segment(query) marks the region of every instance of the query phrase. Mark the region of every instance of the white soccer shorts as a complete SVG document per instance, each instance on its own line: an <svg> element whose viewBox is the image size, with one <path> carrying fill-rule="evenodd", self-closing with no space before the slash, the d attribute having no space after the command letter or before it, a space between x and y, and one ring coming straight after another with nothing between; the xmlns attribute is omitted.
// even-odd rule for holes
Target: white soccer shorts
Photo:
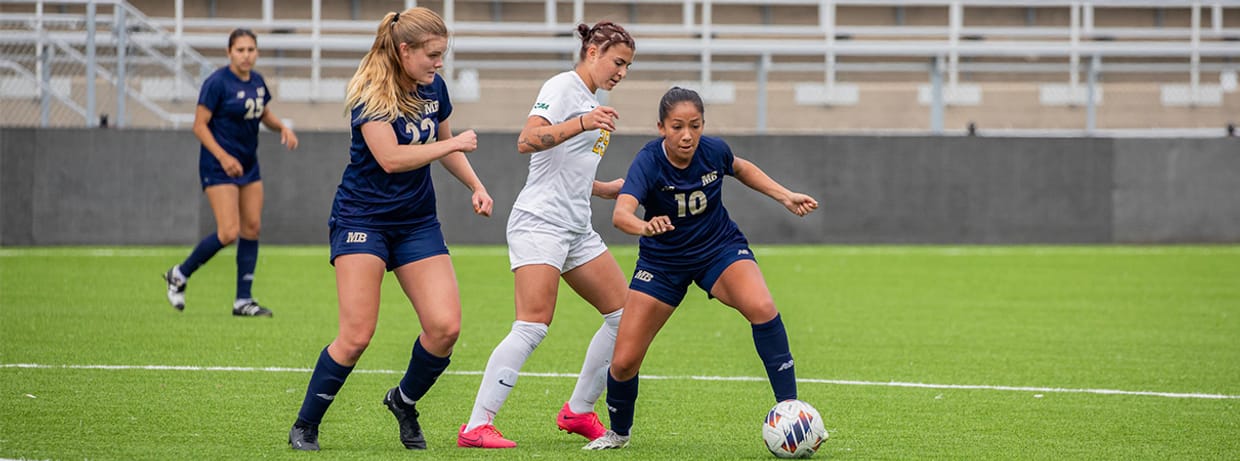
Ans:
<svg viewBox="0 0 1240 461"><path fill-rule="evenodd" d="M511 270L531 264L546 264L557 268L564 273L590 261L607 251L607 247L597 232L592 229L587 233L572 232L529 212L513 209L508 222L506 233L511 266Z"/></svg>

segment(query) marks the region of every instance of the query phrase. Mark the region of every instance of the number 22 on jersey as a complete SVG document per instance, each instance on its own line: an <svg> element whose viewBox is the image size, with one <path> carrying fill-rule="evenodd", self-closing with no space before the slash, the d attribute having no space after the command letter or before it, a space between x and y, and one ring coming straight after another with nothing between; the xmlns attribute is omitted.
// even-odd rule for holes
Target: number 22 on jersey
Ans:
<svg viewBox="0 0 1240 461"><path fill-rule="evenodd" d="M422 117L420 124L416 124L406 119L405 131L411 138L410 144L426 144L436 142L437 136L434 131L435 127L434 121L426 117ZM421 137L423 132L426 133L425 138Z"/></svg>

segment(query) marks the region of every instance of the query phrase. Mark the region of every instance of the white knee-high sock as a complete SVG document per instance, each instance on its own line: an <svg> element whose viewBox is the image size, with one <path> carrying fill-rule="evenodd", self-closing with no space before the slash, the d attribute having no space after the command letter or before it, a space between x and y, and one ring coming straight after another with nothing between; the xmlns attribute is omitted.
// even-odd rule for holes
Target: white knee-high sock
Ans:
<svg viewBox="0 0 1240 461"><path fill-rule="evenodd" d="M491 423L516 383L520 368L547 334L548 328L546 324L532 322L514 321L511 331L496 347L489 358L479 390L466 429L468 431L482 425Z"/></svg>
<svg viewBox="0 0 1240 461"><path fill-rule="evenodd" d="M573 392L568 402L571 411L575 413L586 413L594 411L594 406L606 387L607 381L607 371L613 354L618 328L623 311L622 309L604 316L604 322L593 337L587 350L584 362Z"/></svg>

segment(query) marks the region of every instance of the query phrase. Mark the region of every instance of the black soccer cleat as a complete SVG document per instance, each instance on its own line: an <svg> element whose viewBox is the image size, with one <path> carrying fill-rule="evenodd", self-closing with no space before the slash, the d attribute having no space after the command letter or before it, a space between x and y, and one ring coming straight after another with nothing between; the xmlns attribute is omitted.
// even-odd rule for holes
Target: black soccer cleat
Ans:
<svg viewBox="0 0 1240 461"><path fill-rule="evenodd" d="M163 274L163 278L167 285L167 299L174 309L182 312L185 306L184 295L187 283L183 280L177 280L173 274L175 266Z"/></svg>
<svg viewBox="0 0 1240 461"><path fill-rule="evenodd" d="M318 426L314 425L304 424L299 421L291 427L289 434L289 443L292 449L303 451L319 451L320 447L318 441Z"/></svg>
<svg viewBox="0 0 1240 461"><path fill-rule="evenodd" d="M396 418L400 431L400 439L405 448L423 450L427 448L426 442L418 420L419 414L416 409L416 404L405 404L399 393L399 387L392 387L385 395L383 402Z"/></svg>
<svg viewBox="0 0 1240 461"><path fill-rule="evenodd" d="M234 316L259 317L272 317L272 311L259 305L256 301L251 300L241 305L234 307L232 312Z"/></svg>

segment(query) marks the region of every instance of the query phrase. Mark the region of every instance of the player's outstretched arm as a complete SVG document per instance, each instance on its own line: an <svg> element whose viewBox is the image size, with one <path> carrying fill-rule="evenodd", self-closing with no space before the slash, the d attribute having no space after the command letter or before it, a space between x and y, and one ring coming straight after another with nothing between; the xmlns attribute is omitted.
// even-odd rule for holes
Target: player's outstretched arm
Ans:
<svg viewBox="0 0 1240 461"><path fill-rule="evenodd" d="M647 221L643 220L636 216L637 200L633 195L622 194L617 197L613 215L613 225L620 230L630 235L645 236L655 236L675 229L668 216L657 216Z"/></svg>
<svg viewBox="0 0 1240 461"><path fill-rule="evenodd" d="M460 181L464 185L472 191L471 201L475 213L487 217L491 216L493 202L469 161L463 152L457 151L442 157L440 161L444 168ZM442 139L453 137L446 119L439 125L438 138Z"/></svg>
<svg viewBox="0 0 1240 461"><path fill-rule="evenodd" d="M817 209L818 203L815 199L807 195L790 191L771 178L753 163L738 157L734 157L733 171L736 178L745 185L770 197L781 203L790 211L799 216L804 216Z"/></svg>
<svg viewBox="0 0 1240 461"><path fill-rule="evenodd" d="M415 170L454 152L473 152L477 147L477 136L474 130L469 130L448 139L442 139L432 143L403 145L399 144L391 123L380 121L367 121L361 127L362 135L379 165L389 174Z"/></svg>

